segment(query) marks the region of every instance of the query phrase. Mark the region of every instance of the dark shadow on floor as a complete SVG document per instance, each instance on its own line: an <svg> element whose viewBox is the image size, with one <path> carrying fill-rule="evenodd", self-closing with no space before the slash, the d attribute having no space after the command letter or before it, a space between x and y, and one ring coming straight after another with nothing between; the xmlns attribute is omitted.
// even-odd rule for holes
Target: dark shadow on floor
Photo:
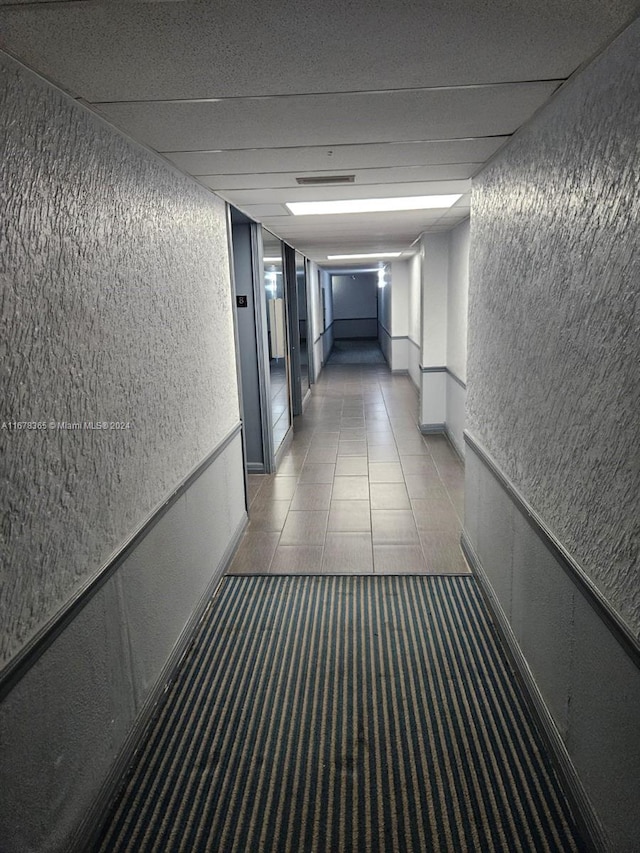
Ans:
<svg viewBox="0 0 640 853"><path fill-rule="evenodd" d="M340 339L335 341L329 358L326 364L386 364L385 359L377 339Z"/></svg>

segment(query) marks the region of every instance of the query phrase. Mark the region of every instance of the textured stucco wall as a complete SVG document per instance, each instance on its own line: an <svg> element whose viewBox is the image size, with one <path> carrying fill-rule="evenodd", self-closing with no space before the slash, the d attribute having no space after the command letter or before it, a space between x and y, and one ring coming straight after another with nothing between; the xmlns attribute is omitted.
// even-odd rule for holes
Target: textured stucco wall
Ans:
<svg viewBox="0 0 640 853"><path fill-rule="evenodd" d="M640 464L640 301L640 249L637 242L640 225L640 110L640 22L634 24L602 55L566 87L475 181L473 196L470 300L468 426L634 630L640 633L640 586L638 579Z"/></svg>
<svg viewBox="0 0 640 853"><path fill-rule="evenodd" d="M0 170L4 218L0 232L0 344L2 421L131 422L129 431L1 431L0 488L2 505L0 610L2 617L0 661L7 661L110 556L148 515L237 423L238 409L224 209L223 202L110 128L75 102L4 55L0 59L0 112L3 128Z"/></svg>

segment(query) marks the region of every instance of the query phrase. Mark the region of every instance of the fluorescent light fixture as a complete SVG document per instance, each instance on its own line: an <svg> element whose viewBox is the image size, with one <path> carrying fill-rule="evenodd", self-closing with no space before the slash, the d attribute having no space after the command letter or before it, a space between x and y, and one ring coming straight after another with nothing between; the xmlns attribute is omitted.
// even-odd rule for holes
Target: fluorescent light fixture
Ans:
<svg viewBox="0 0 640 853"><path fill-rule="evenodd" d="M312 202L285 202L286 206L293 215L314 215L359 213L448 208L461 198L462 194L419 196L389 198L355 199Z"/></svg>
<svg viewBox="0 0 640 853"><path fill-rule="evenodd" d="M282 262L282 258L280 257L264 257L263 260L264 263L280 263Z"/></svg>
<svg viewBox="0 0 640 853"><path fill-rule="evenodd" d="M379 252L369 253L351 254L327 255L327 260L331 260L364 259L389 257L390 258L398 257L402 254L399 250L398 252Z"/></svg>

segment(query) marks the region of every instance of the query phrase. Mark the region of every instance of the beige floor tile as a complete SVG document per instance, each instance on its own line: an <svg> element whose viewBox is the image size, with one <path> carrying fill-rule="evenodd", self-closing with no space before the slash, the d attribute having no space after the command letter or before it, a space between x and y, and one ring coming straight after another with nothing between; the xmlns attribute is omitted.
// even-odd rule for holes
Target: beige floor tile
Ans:
<svg viewBox="0 0 640 853"><path fill-rule="evenodd" d="M419 544L419 538L412 510L371 510L372 532L374 544Z"/></svg>
<svg viewBox="0 0 640 853"><path fill-rule="evenodd" d="M305 465L313 463L335 463L338 450L337 446L316 446L312 445L305 459Z"/></svg>
<svg viewBox="0 0 640 853"><path fill-rule="evenodd" d="M440 480L436 466L431 457L427 455L406 454L400 453L400 461L405 475L420 475L426 478L436 479Z"/></svg>
<svg viewBox="0 0 640 853"><path fill-rule="evenodd" d="M334 479L332 500L337 501L342 501L369 500L369 482L367 476L341 476Z"/></svg>
<svg viewBox="0 0 640 853"><path fill-rule="evenodd" d="M322 569L323 547L319 545L279 545L276 550L270 568L270 574L320 574Z"/></svg>
<svg viewBox="0 0 640 853"><path fill-rule="evenodd" d="M371 483L402 483L404 480L403 472L399 462L369 462L369 477Z"/></svg>
<svg viewBox="0 0 640 853"><path fill-rule="evenodd" d="M430 571L434 573L465 573L469 571L460 547L460 535L458 531L443 530L439 531L428 531L420 533L420 538L426 562Z"/></svg>
<svg viewBox="0 0 640 853"><path fill-rule="evenodd" d="M372 510L401 509L411 509L408 493L404 483L370 483L370 498Z"/></svg>
<svg viewBox="0 0 640 853"><path fill-rule="evenodd" d="M365 440L366 436L366 431L362 428L341 428L340 433L340 441L361 441Z"/></svg>
<svg viewBox="0 0 640 853"><path fill-rule="evenodd" d="M368 460L366 456L343 456L337 458L335 473L335 477L352 476L368 476Z"/></svg>
<svg viewBox="0 0 640 853"><path fill-rule="evenodd" d="M328 511L310 510L299 511L291 510L288 514L282 533L279 545L323 545L327 527Z"/></svg>
<svg viewBox="0 0 640 853"><path fill-rule="evenodd" d="M362 456L367 454L367 446L365 438L360 440L340 440L338 447L338 456Z"/></svg>
<svg viewBox="0 0 640 853"><path fill-rule="evenodd" d="M256 498L256 502L261 504L277 500L291 500L297 484L297 477L293 476L285 476L279 477L269 476L263 484Z"/></svg>
<svg viewBox="0 0 640 853"><path fill-rule="evenodd" d="M293 477L297 478L304 464L306 454L299 456L286 458L281 461L277 471L276 478L287 477Z"/></svg>
<svg viewBox="0 0 640 853"><path fill-rule="evenodd" d="M332 483L299 483L293 496L290 507L291 510L328 510L331 501Z"/></svg>
<svg viewBox="0 0 640 853"><path fill-rule="evenodd" d="M391 431L373 431L367 430L367 443L369 448L377 446L384 446L396 449L395 439Z"/></svg>
<svg viewBox="0 0 640 853"><path fill-rule="evenodd" d="M337 447L340 433L337 429L336 431L319 431L314 433L311 442L310 448L319 447Z"/></svg>
<svg viewBox="0 0 640 853"><path fill-rule="evenodd" d="M250 520L249 531L281 531L284 525L290 506L290 501L286 500L285 501L277 500L255 505L250 507L249 516Z"/></svg>
<svg viewBox="0 0 640 853"><path fill-rule="evenodd" d="M429 573L422 550L419 545L382 545L373 545L374 563L374 572L378 574L425 574Z"/></svg>
<svg viewBox="0 0 640 853"><path fill-rule="evenodd" d="M395 445L388 444L382 445L373 445L369 444L368 449L368 455L370 463L385 462L399 462L399 456Z"/></svg>
<svg viewBox="0 0 640 853"><path fill-rule="evenodd" d="M281 534L277 532L255 531L248 531L244 536L229 570L229 574L260 574L267 573Z"/></svg>
<svg viewBox="0 0 640 853"><path fill-rule="evenodd" d="M326 538L322 570L324 574L360 574L373 572L373 558L371 533L351 533L329 532Z"/></svg>
<svg viewBox="0 0 640 853"><path fill-rule="evenodd" d="M299 481L301 483L330 483L334 480L335 464L327 463L307 463L301 470Z"/></svg>
<svg viewBox="0 0 640 853"><path fill-rule="evenodd" d="M406 474L405 481L410 498L413 500L435 499L443 501L447 500L447 494L443 484L439 479L434 479L420 475L412 475Z"/></svg>
<svg viewBox="0 0 640 853"><path fill-rule="evenodd" d="M414 499L411 503L418 531L447 530L453 530L459 534L461 525L455 507L446 493L442 498Z"/></svg>
<svg viewBox="0 0 640 853"><path fill-rule="evenodd" d="M333 532L371 532L371 527L370 506L369 501L332 501L329 513L328 527L328 531Z"/></svg>

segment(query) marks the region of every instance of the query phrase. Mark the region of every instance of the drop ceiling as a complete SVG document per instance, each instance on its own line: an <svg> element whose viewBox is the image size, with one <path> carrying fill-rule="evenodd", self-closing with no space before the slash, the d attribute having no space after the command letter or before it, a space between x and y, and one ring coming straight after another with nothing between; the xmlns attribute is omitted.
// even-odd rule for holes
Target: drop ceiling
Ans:
<svg viewBox="0 0 640 853"><path fill-rule="evenodd" d="M445 232L469 216L471 179L485 163L573 72L594 55L640 12L639 0L565 0L496 0L379 2L375 0L285 0L270 3L254 0L47 0L0 0L0 43L3 48L86 103L118 127L156 151L310 257L322 263L327 254L409 248L421 232ZM283 204L290 201L422 195L461 192L461 199L451 210L294 217ZM301 187L296 178L354 174L353 184Z"/></svg>

